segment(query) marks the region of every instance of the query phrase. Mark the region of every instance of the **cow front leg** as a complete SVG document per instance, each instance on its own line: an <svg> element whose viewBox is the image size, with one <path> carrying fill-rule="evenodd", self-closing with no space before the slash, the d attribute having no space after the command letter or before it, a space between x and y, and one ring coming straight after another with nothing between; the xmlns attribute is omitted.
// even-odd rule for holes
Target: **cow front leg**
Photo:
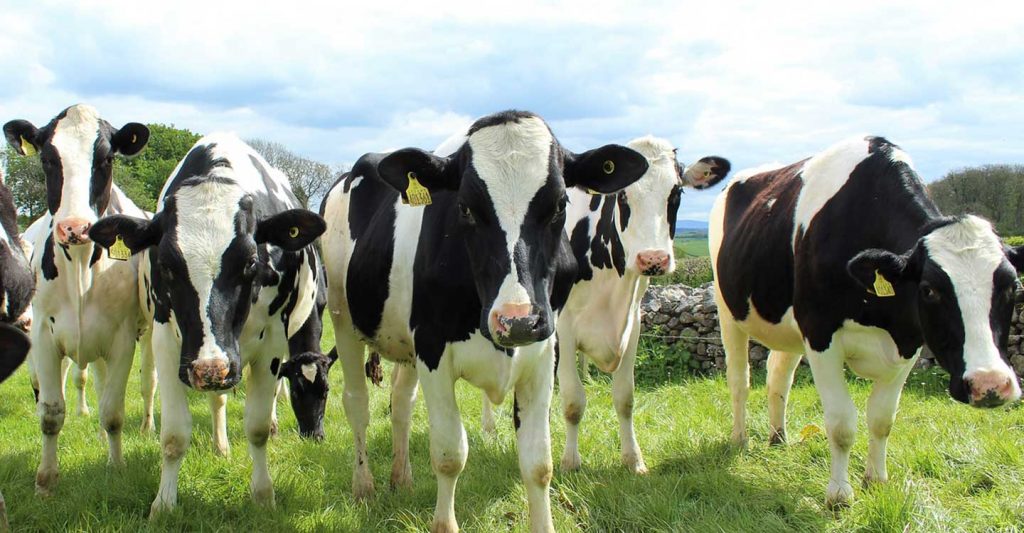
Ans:
<svg viewBox="0 0 1024 533"><path fill-rule="evenodd" d="M886 462L886 447L888 438L894 422L901 394L906 380L920 352L905 363L905 368L889 382L874 382L866 407L866 414L869 433L868 454L863 482L865 486L874 483L883 483L888 480Z"/></svg>
<svg viewBox="0 0 1024 533"><path fill-rule="evenodd" d="M727 381L730 392L733 417L733 425L731 440L734 445L745 448L748 440L746 428L746 405L749 392L749 335L727 316L727 312L721 312L719 317L724 351L726 356L726 367ZM720 301L718 309L723 310L727 308Z"/></svg>
<svg viewBox="0 0 1024 533"><path fill-rule="evenodd" d="M51 349L51 339L45 335L33 335L32 356L35 361L39 383L39 397L37 408L42 436L41 461L37 471L35 485L37 494L44 496L50 495L57 484L59 476L58 457L58 437L65 421L65 406L60 358ZM36 330L44 330L47 328L40 327Z"/></svg>
<svg viewBox="0 0 1024 533"><path fill-rule="evenodd" d="M807 351L808 360L810 364L814 381L822 403L831 456L831 474L826 493L826 506L833 510L848 506L853 496L853 490L850 484L848 471L850 451L855 440L857 412L849 393L845 377L844 356L838 348L831 348L823 352Z"/></svg>
<svg viewBox="0 0 1024 533"><path fill-rule="evenodd" d="M773 350L769 353L767 364L767 399L770 430L769 443L773 445L786 444L786 415L788 396L792 386L795 371L803 355Z"/></svg>
<svg viewBox="0 0 1024 533"><path fill-rule="evenodd" d="M212 429L212 440L214 451L219 456L230 457L230 445L227 433L227 393L222 391L207 393L208 400L211 413Z"/></svg>
<svg viewBox="0 0 1024 533"><path fill-rule="evenodd" d="M515 410L519 422L516 431L521 476L527 493L530 525L531 532L554 532L550 504L549 489L552 473L549 408L553 390L554 338L520 349L519 357L529 357L533 359L531 367L523 370L515 387ZM569 362L575 374L576 365Z"/></svg>
<svg viewBox="0 0 1024 533"><path fill-rule="evenodd" d="M647 474L647 468L635 435L633 419L634 397L634 369L640 329L635 326L631 332L628 346L619 367L613 374L612 389L613 402L620 424L620 432L621 460L630 471L637 474ZM633 324L640 324L640 317L636 316Z"/></svg>
<svg viewBox="0 0 1024 533"><path fill-rule="evenodd" d="M416 400L418 379L416 368L410 364L393 364L391 394L391 409L393 460L390 484L393 489L412 489L412 472L409 454L409 443L411 431L412 411Z"/></svg>
<svg viewBox="0 0 1024 533"><path fill-rule="evenodd" d="M143 412L140 430L145 436L154 430L154 402L156 391L156 370L152 347L152 330L147 327L139 338L140 358L140 391L143 401Z"/></svg>
<svg viewBox="0 0 1024 533"><path fill-rule="evenodd" d="M353 436L354 461L352 487L354 497L358 499L371 498L374 493L374 483L369 464L367 448L367 430L369 419L368 394L364 372L365 352L364 346L350 329L338 330L336 347L344 375L343 392L343 405Z"/></svg>
<svg viewBox="0 0 1024 533"><path fill-rule="evenodd" d="M162 463L159 489L151 508L150 519L162 512L171 510L177 505L178 477L182 462L190 444L192 425L192 421L187 398L187 388L178 378L179 355L180 349L171 325L155 324L153 340L155 357L158 368L158 384L161 401L161 419L160 436Z"/></svg>
<svg viewBox="0 0 1024 533"><path fill-rule="evenodd" d="M111 351L113 356L107 363L107 375L103 393L100 397L100 422L107 435L109 450L108 460L111 465L118 466L124 466L124 461L122 447L122 432L125 408L125 394L134 354L134 334L122 334L115 341L115 345Z"/></svg>
<svg viewBox="0 0 1024 533"><path fill-rule="evenodd" d="M272 411L277 383L276 377L271 371L269 362L258 361L250 365L249 382L247 388L245 406L245 424L250 453L253 465L251 482L252 498L259 505L273 508L275 504L274 491L268 467L266 448L271 432Z"/></svg>
<svg viewBox="0 0 1024 533"><path fill-rule="evenodd" d="M557 360L557 367L561 405L565 426L566 440L560 467L564 472L579 469L582 462L578 447L579 427L586 409L586 398L584 386L581 380L577 358L586 359L584 355L577 355L576 342L574 332L564 327L558 329L558 344L559 356Z"/></svg>
<svg viewBox="0 0 1024 533"><path fill-rule="evenodd" d="M440 367L430 371L422 362L417 363L418 372L428 413L431 463L437 482L437 490L435 512L431 528L432 533L458 531L454 505L455 491L458 479L465 465L468 452L468 446L466 436L455 395L455 379L451 366L452 354L448 351L442 356Z"/></svg>

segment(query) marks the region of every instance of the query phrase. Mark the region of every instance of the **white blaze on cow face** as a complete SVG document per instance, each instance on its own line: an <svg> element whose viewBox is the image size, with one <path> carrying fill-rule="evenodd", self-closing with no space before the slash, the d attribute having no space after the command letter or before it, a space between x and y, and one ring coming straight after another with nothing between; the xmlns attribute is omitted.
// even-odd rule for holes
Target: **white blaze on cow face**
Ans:
<svg viewBox="0 0 1024 533"><path fill-rule="evenodd" d="M950 280L960 312L964 333L962 350L964 367L963 378L968 385L971 402L982 401L991 392L999 397L1000 403L1020 399L1021 392L1016 375L1003 359L992 329L992 308L995 274L1006 262L1003 246L987 221L974 216L968 216L957 222L937 229L924 238L929 259L940 267Z"/></svg>
<svg viewBox="0 0 1024 533"><path fill-rule="evenodd" d="M632 140L627 146L638 152L647 159L649 166L645 175L618 194L625 196L629 214L625 229L618 227L626 259L626 268L636 273L643 273L639 265L642 259L653 257L669 259L663 273L671 273L675 268L675 261L667 207L670 196L682 186L677 169L675 150L668 141L650 136Z"/></svg>
<svg viewBox="0 0 1024 533"><path fill-rule="evenodd" d="M91 106L79 104L68 108L64 117L56 123L51 142L59 157L63 180L59 207L54 214L54 221L58 224L66 220L80 220L91 224L98 219L90 204L90 193L93 174L95 145L100 127L100 119L97 110Z"/></svg>
<svg viewBox="0 0 1024 533"><path fill-rule="evenodd" d="M305 379L311 383L316 382L317 372L317 367L315 363L310 363L301 365L301 372Z"/></svg>
<svg viewBox="0 0 1024 533"><path fill-rule="evenodd" d="M546 124L539 117L527 117L520 120L482 128L471 135L468 142L472 150L472 164L485 187L492 202L498 223L505 235L510 271L502 283L488 315L493 317L504 309L533 306L529 292L522 284L517 271L514 253L517 244L521 239L522 227L531 202L537 193L547 182L549 175L553 138ZM491 335L495 335L495 320L490 320Z"/></svg>

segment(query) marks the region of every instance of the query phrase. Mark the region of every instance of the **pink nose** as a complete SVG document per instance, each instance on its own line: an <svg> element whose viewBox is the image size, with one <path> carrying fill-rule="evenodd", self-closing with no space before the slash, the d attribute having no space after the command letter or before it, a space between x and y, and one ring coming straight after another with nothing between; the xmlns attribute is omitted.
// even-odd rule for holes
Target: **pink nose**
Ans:
<svg viewBox="0 0 1024 533"><path fill-rule="evenodd" d="M667 272L671 258L667 252L660 250L646 250L637 253L636 264L638 269L645 275L659 275Z"/></svg>
<svg viewBox="0 0 1024 533"><path fill-rule="evenodd" d="M1015 386L1016 377L1002 370L980 370L965 378L969 384L971 393L971 405L986 407L993 407L1018 399L1020 393Z"/></svg>
<svg viewBox="0 0 1024 533"><path fill-rule="evenodd" d="M499 335L503 335L509 332L509 323L516 319L521 319L529 316L532 306L529 304L503 304L499 310L492 312L491 317L491 324L492 330Z"/></svg>
<svg viewBox="0 0 1024 533"><path fill-rule="evenodd" d="M62 244L84 244L90 242L88 232L91 226L90 222L80 218L71 217L58 222L56 225L55 233L58 241Z"/></svg>
<svg viewBox="0 0 1024 533"><path fill-rule="evenodd" d="M190 376L193 386L198 390L217 390L225 388L225 384L230 371L230 367L226 361L218 359L202 359L193 361Z"/></svg>

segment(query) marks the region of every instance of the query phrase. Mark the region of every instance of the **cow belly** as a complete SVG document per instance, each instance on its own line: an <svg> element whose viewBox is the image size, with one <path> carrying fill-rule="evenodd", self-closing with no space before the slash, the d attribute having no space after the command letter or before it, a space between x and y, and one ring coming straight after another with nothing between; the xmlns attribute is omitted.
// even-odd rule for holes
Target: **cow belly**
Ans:
<svg viewBox="0 0 1024 533"><path fill-rule="evenodd" d="M587 355L603 371L610 372L616 369L628 346L628 342L634 328L640 327L637 312L647 284L634 277L621 278L613 271L602 269L596 271L592 280L578 284L573 289L564 311L559 317L560 331L569 333L575 340L577 349Z"/></svg>
<svg viewBox="0 0 1024 533"><path fill-rule="evenodd" d="M746 320L735 323L751 337L770 349L791 353L804 353L803 339L793 313L793 307L788 308L779 323L773 323L763 318L748 300L749 311ZM724 311L727 316L728 311Z"/></svg>

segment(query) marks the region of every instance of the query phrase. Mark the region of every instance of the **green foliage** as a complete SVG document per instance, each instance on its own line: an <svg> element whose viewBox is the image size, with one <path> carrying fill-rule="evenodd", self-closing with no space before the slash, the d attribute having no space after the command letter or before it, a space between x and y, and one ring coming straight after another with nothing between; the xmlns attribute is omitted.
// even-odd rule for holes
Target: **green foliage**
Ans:
<svg viewBox="0 0 1024 533"><path fill-rule="evenodd" d="M713 277L710 258L708 257L689 257L681 258L677 254L677 266L675 271L669 275L652 278L652 283L658 285L683 284L692 287L700 286L712 281Z"/></svg>
<svg viewBox="0 0 1024 533"><path fill-rule="evenodd" d="M1018 235L1011 236L1003 237L1004 243L1008 246L1014 247L1018 247L1024 245L1024 236Z"/></svg>
<svg viewBox="0 0 1024 533"><path fill-rule="evenodd" d="M3 155L5 182L11 191L15 205L19 211L33 220L44 213L47 209L45 180L40 161L38 157L24 157L17 154L10 146L6 144Z"/></svg>
<svg viewBox="0 0 1024 533"><path fill-rule="evenodd" d="M150 131L150 138L145 148L136 156L130 159L119 158L115 166L114 181L140 208L150 211L155 211L158 194L178 163L201 136L186 129L176 128L172 125L156 124L147 124Z"/></svg>
<svg viewBox="0 0 1024 533"><path fill-rule="evenodd" d="M634 376L637 384L652 386L668 383L675 383L700 371L700 362L686 350L681 342L670 344L657 337L666 334L660 327L655 327L645 333L640 337Z"/></svg>
<svg viewBox="0 0 1024 533"><path fill-rule="evenodd" d="M997 231L1003 234L1024 234L1024 165L986 165L954 171L928 186L928 192L943 213L952 215L970 213L982 216L992 221Z"/></svg>

